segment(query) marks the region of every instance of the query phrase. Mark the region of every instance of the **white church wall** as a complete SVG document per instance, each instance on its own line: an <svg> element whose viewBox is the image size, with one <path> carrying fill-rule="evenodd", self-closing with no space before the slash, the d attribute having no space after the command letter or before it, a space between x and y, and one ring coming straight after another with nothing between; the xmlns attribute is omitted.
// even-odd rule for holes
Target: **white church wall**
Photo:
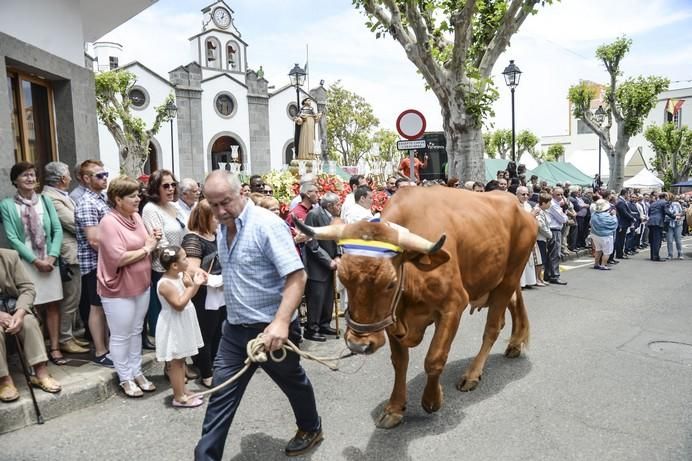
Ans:
<svg viewBox="0 0 692 461"><path fill-rule="evenodd" d="M133 115L142 118L149 129L153 125L156 115L155 108L163 103L171 91L171 87L141 67L136 64L126 69L136 75L137 79L134 87L143 90L147 96L147 101L141 110L131 106ZM99 123L99 137L101 158L108 170L114 173L119 172L119 155L117 146L111 134L103 124ZM166 122L161 127L156 136L157 143L160 148L159 156L161 160L158 167L171 170L171 145L170 122ZM177 137L177 120L173 119L173 133L175 158L177 159L178 146ZM173 171L180 177L177 161Z"/></svg>
<svg viewBox="0 0 692 461"><path fill-rule="evenodd" d="M203 139L203 145L205 149L205 172L211 171L211 143L221 133L226 133L237 138L241 145L245 147L243 162L248 162L250 158L250 142L247 91L245 87L226 77L219 77L202 83ZM217 95L223 92L231 94L236 105L233 115L229 118L222 117L215 109L215 100Z"/></svg>
<svg viewBox="0 0 692 461"><path fill-rule="evenodd" d="M84 66L84 38L82 22L82 15L79 2L72 0L1 0L0 5L0 30L5 33L16 38L80 66Z"/></svg>
<svg viewBox="0 0 692 461"><path fill-rule="evenodd" d="M289 104L296 103L296 96L294 88L289 88L281 92L272 96L269 100L269 124L271 132L271 142L270 146L271 152L271 169L281 169L283 165L287 163L284 157L284 151L287 144L293 141L295 130L295 126L292 120L290 119L287 111Z"/></svg>

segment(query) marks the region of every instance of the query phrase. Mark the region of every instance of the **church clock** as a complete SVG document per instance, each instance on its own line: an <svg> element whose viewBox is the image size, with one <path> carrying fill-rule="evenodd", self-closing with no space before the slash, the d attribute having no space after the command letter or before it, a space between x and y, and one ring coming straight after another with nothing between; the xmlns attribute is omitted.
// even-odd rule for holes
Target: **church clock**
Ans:
<svg viewBox="0 0 692 461"><path fill-rule="evenodd" d="M216 7L212 12L212 18L215 24L219 27L225 29L230 25L231 21L231 17L229 11L222 7Z"/></svg>

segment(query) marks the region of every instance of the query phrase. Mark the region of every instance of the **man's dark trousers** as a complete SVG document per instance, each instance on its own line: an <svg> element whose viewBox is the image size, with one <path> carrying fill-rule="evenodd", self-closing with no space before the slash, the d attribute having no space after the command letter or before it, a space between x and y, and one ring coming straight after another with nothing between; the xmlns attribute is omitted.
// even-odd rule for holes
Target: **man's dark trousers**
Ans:
<svg viewBox="0 0 692 461"><path fill-rule="evenodd" d="M649 229L650 255L650 260L660 260L660 249L662 241L662 230L663 230L661 226L650 226Z"/></svg>
<svg viewBox="0 0 692 461"><path fill-rule="evenodd" d="M334 298L334 280L332 271L327 281L320 281L308 279L306 286L307 320L307 324L306 329L311 332L317 332L321 329L330 327L332 317Z"/></svg>
<svg viewBox="0 0 692 461"><path fill-rule="evenodd" d="M621 260L624 256L624 249L627 227L618 227L616 234L615 243L615 257Z"/></svg>
<svg viewBox="0 0 692 461"><path fill-rule="evenodd" d="M320 427L313 388L304 370L300 364L298 355L290 351L282 362L274 362L271 358L266 362L261 364L253 363L247 371L235 382L211 396L208 405L203 424L202 435L195 449L195 461L221 460L228 432L244 392L255 371L259 365L279 387L288 398L296 418L296 424L300 430L311 432L317 431ZM266 328L267 324L232 325L224 321L221 340L214 365L213 387L226 381L242 369L246 358L246 345ZM291 324L289 330L289 339L297 345L300 337L300 326L297 318Z"/></svg>
<svg viewBox="0 0 692 461"><path fill-rule="evenodd" d="M551 229L553 238L551 243L548 244L548 251L549 263L544 266L549 269L546 279L551 280L559 279L560 275L559 266L560 262L561 240L561 230Z"/></svg>

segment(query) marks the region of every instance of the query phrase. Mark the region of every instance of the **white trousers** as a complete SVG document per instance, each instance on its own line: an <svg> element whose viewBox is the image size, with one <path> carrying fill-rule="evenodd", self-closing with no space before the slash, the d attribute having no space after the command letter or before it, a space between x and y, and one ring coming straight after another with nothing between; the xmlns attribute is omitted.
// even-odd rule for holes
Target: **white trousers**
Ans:
<svg viewBox="0 0 692 461"><path fill-rule="evenodd" d="M142 334L144 318L148 308L150 291L148 288L143 294L129 298L111 298L101 297L104 312L106 316L108 327L110 331L110 357L121 382L132 380L141 373L142 353Z"/></svg>

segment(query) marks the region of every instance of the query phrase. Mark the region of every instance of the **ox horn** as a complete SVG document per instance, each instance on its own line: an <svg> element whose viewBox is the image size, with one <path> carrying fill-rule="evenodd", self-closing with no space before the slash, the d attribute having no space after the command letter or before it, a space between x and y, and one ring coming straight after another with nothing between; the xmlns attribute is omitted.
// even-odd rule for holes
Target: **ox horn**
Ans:
<svg viewBox="0 0 692 461"><path fill-rule="evenodd" d="M437 242L432 242L418 235L411 232L404 228L405 229L399 229L398 234L398 245L405 250L418 252L426 254L433 254L441 249L446 239L446 235L443 233Z"/></svg>
<svg viewBox="0 0 692 461"><path fill-rule="evenodd" d="M294 223L298 229L309 237L319 240L336 240L340 239L346 226L345 224L339 224L317 227L306 226L304 223L294 218Z"/></svg>

